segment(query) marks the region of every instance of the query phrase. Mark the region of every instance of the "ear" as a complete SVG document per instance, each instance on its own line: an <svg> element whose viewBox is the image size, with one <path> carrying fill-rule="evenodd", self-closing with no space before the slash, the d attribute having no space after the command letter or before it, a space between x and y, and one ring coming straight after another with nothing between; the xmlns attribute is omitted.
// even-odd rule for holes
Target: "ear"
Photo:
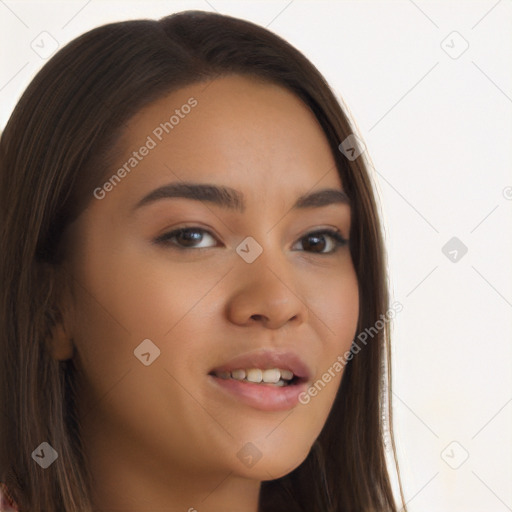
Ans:
<svg viewBox="0 0 512 512"><path fill-rule="evenodd" d="M55 325L51 331L51 335L46 338L46 342L47 348L53 359L58 360L66 360L72 358L74 354L74 347L72 338L63 323L61 321Z"/></svg>
<svg viewBox="0 0 512 512"><path fill-rule="evenodd" d="M46 305L44 313L45 330L45 345L52 358L59 360L66 360L72 358L74 353L72 314L72 295L70 292L70 281L71 277L61 268L46 265L44 272L46 278L45 282L47 286Z"/></svg>

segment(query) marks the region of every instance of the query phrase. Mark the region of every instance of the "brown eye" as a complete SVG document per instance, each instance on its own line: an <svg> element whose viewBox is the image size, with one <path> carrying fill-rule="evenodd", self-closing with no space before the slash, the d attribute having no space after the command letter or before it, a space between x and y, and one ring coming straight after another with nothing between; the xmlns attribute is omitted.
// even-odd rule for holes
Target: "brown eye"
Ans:
<svg viewBox="0 0 512 512"><path fill-rule="evenodd" d="M198 250L212 248L216 245L205 246L197 246L204 241L205 236L214 239L214 237L209 231L199 227L188 227L184 228L180 228L164 234L153 241L158 244L183 250ZM303 243L304 251L312 253L326 255L335 253L339 247L345 246L348 242L339 231L333 230L321 230L309 233L300 239Z"/></svg>
<svg viewBox="0 0 512 512"><path fill-rule="evenodd" d="M180 249L199 249L210 248L208 247L198 247L195 245L203 241L205 234L213 239L213 235L203 228L195 227L191 227L189 228L181 228L164 234L156 239L155 243L166 245L173 245Z"/></svg>
<svg viewBox="0 0 512 512"><path fill-rule="evenodd" d="M309 233L300 240L306 242L302 244L307 252L311 252L319 254L331 254L336 252L339 247L344 246L349 242L337 231L333 230L323 230ZM325 251L326 247L332 249Z"/></svg>

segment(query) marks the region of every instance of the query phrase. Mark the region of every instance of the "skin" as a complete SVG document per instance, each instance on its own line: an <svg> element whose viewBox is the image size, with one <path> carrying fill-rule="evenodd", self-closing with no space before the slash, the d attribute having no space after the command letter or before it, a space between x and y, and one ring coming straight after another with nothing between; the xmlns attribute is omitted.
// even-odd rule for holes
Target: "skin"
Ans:
<svg viewBox="0 0 512 512"><path fill-rule="evenodd" d="M263 412L213 389L207 377L208 371L252 348L294 349L313 370L312 384L349 348L356 332L358 313L358 284L347 244L331 254L320 254L336 247L328 235L315 253L305 235L323 228L337 229L349 239L350 207L345 203L291 212L291 206L301 194L329 187L343 189L326 137L313 114L295 95L276 85L234 75L179 89L141 110L127 125L119 167L173 111L193 96L199 103L148 155L101 200L95 199L69 229L68 272L73 276L66 306L65 327L54 343L55 358L74 357L82 373L79 408L84 448L94 483L93 500L98 510L151 511L256 512L261 481L283 477L303 462L325 423L340 384L341 372L306 405L299 404L290 411ZM184 180L230 186L245 194L246 210L242 213L192 199L161 199L133 211L135 204L156 187ZM195 243L202 251L152 243L158 236L183 226L207 229ZM263 253L252 263L245 262L234 249L249 235L263 247ZM161 355L146 367L134 355L135 348L146 338L159 347ZM236 453L249 441L263 454L252 468L243 464Z"/></svg>

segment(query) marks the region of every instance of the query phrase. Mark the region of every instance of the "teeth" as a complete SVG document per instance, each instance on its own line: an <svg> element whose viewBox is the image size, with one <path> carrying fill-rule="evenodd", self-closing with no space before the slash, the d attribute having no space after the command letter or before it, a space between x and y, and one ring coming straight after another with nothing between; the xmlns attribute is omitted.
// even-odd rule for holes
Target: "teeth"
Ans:
<svg viewBox="0 0 512 512"><path fill-rule="evenodd" d="M288 370L281 370L280 373L281 373L281 377L286 380L291 380L293 377L293 372L292 372Z"/></svg>
<svg viewBox="0 0 512 512"><path fill-rule="evenodd" d="M274 368L265 370L254 368L248 369L237 369L230 372L228 371L216 372L217 376L224 379L231 378L237 380L246 381L254 383L270 383L279 386L283 386L289 384L289 381L293 379L294 374L290 370Z"/></svg>
<svg viewBox="0 0 512 512"><path fill-rule="evenodd" d="M242 380L246 377L246 373L245 370L241 369L238 369L231 372L232 379L233 378L237 380Z"/></svg>
<svg viewBox="0 0 512 512"><path fill-rule="evenodd" d="M258 369L248 369L246 379L250 382L256 383L260 383L263 379L263 374L262 370Z"/></svg>
<svg viewBox="0 0 512 512"><path fill-rule="evenodd" d="M270 383L276 383L280 380L281 376L281 373L279 369L269 369L264 371L263 372L262 380L265 382Z"/></svg>

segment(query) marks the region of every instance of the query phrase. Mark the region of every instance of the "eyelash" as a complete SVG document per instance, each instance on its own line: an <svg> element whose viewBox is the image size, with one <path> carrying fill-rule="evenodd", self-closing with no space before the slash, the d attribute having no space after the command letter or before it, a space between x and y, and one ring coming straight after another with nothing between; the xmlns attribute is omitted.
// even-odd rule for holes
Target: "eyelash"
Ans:
<svg viewBox="0 0 512 512"><path fill-rule="evenodd" d="M164 234L155 239L154 242L159 245L170 246L181 251L193 250L198 251L214 248L212 247L203 247L199 248L191 247L182 247L171 240L181 233L189 231L206 233L213 238L215 238L208 230L198 227L183 227ZM299 241L305 239L310 236L317 235L327 235L333 239L334 241L335 248L328 252L322 252L308 251L313 254L326 255L331 255L337 252L339 248L348 245L348 240L343 237L339 231L330 229L321 229L323 230L313 231L308 233L299 239Z"/></svg>

